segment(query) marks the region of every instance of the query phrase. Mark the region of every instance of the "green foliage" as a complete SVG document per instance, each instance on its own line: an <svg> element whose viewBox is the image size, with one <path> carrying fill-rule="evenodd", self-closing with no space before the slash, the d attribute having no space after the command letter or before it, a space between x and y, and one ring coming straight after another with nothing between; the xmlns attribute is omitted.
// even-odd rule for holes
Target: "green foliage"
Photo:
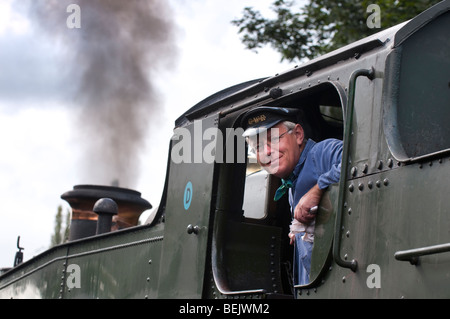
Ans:
<svg viewBox="0 0 450 319"><path fill-rule="evenodd" d="M55 217L55 224L54 233L51 237L51 243L50 247L52 247L63 243L67 241L69 235L70 217L70 211L68 210L66 214L66 218L63 225L63 222L62 205L58 206L57 213Z"/></svg>
<svg viewBox="0 0 450 319"><path fill-rule="evenodd" d="M273 19L264 18L260 12L250 7L244 8L243 17L230 22L239 27L239 33L243 35L241 40L248 49L256 51L268 44L281 54L281 60L300 61L313 58L380 31L412 18L433 5L439 2L439 0L381 0L377 1L369 0L311 0L303 7L298 6L295 0L275 0L270 8L277 16ZM373 11L366 10L371 3L380 6L381 28L368 28L367 21Z"/></svg>

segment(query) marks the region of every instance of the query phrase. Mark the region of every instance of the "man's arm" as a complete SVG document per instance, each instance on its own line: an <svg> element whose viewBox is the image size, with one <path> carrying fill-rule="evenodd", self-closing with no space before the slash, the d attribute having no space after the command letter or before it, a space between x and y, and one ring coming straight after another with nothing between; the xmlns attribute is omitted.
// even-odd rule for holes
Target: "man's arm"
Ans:
<svg viewBox="0 0 450 319"><path fill-rule="evenodd" d="M319 205L322 196L325 190L319 188L318 184L317 184L311 188L299 201L299 202L295 208L294 213L294 218L300 222L307 225L311 223L315 218L315 214L310 214L310 209L314 207Z"/></svg>
<svg viewBox="0 0 450 319"><path fill-rule="evenodd" d="M334 139L330 139L321 143L317 151L312 154L317 172L319 173L319 177L316 185L315 185L300 199L294 210L294 218L300 222L306 224L310 224L315 219L315 215L308 212L313 207L319 205L322 196L328 186L339 181L340 176L342 153L343 144L342 141Z"/></svg>

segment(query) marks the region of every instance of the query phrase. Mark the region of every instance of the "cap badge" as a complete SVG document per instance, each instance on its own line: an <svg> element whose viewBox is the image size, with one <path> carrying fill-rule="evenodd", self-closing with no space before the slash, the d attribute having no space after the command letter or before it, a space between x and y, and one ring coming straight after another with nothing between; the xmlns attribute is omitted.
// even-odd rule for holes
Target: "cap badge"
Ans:
<svg viewBox="0 0 450 319"><path fill-rule="evenodd" d="M253 125L266 120L266 116L263 114L258 116L257 116L249 119L248 121L248 125Z"/></svg>

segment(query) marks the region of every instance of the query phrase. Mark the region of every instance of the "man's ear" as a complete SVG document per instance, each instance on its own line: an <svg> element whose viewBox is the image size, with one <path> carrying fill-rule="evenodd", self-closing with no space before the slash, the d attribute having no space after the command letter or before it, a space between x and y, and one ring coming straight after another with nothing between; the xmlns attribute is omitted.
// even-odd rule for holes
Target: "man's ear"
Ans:
<svg viewBox="0 0 450 319"><path fill-rule="evenodd" d="M301 125L297 124L296 124L293 130L293 134L295 134L296 140L298 145L302 145L304 140L304 131Z"/></svg>

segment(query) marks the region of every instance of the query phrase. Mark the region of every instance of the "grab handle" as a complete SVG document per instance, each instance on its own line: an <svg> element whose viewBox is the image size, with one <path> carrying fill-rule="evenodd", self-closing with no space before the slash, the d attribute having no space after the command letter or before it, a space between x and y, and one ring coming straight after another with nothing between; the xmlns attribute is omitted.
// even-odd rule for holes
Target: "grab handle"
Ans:
<svg viewBox="0 0 450 319"><path fill-rule="evenodd" d="M339 187L339 199L338 210L336 216L335 229L333 245L333 259L339 266L350 269L355 272L357 268L357 261L355 260L348 261L342 259L340 255L341 237L341 230L343 219L343 214L345 199L345 186L347 179L347 175L349 162L349 158L352 130L353 114L355 99L356 81L359 76L365 76L371 80L374 79L375 72L373 68L369 69L360 69L353 72L350 78L349 85L349 97L346 110L346 117L344 133L344 141L342 158L340 182Z"/></svg>
<svg viewBox="0 0 450 319"><path fill-rule="evenodd" d="M450 243L445 243L447 244L443 244L412 249L410 250L399 251L394 254L395 259L401 261L409 261L413 265L417 265L419 261L419 257L427 255L437 254L446 252L450 252Z"/></svg>

